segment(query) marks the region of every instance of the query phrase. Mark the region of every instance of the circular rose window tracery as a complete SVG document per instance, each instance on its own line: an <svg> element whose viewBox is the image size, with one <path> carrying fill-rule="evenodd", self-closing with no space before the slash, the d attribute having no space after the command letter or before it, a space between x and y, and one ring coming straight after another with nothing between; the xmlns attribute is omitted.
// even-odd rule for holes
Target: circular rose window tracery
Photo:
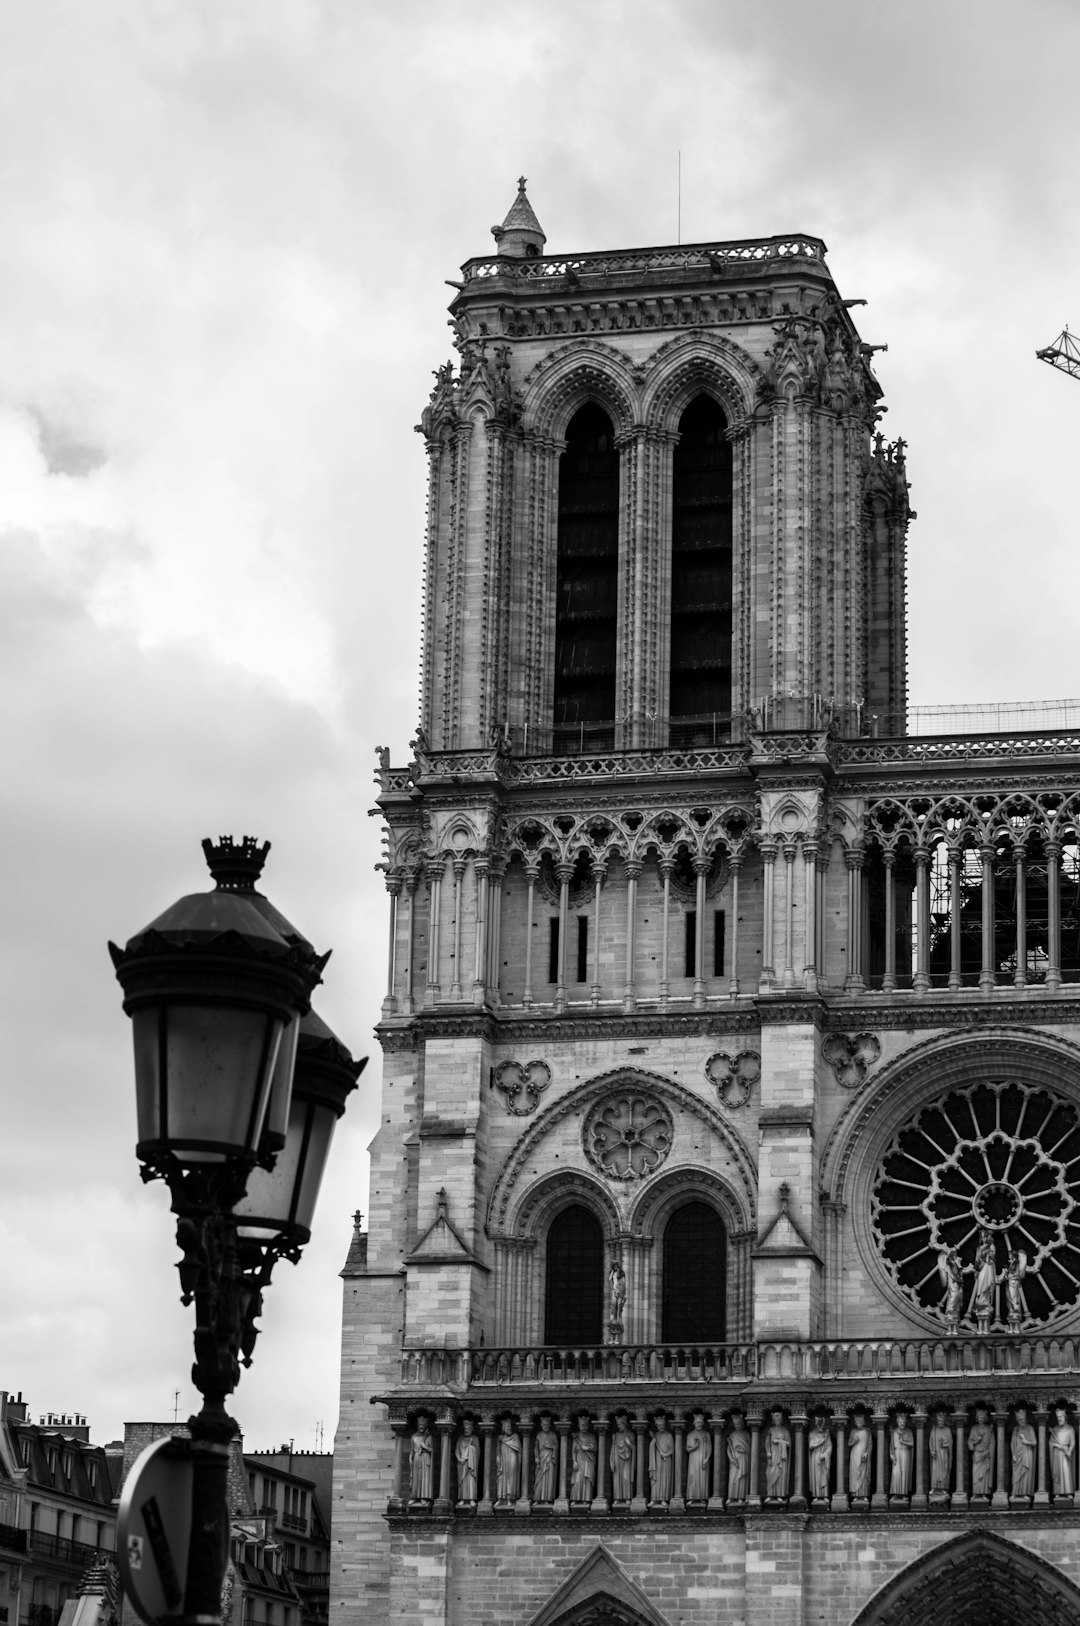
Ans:
<svg viewBox="0 0 1080 1626"><path fill-rule="evenodd" d="M608 1178L621 1181L640 1179L652 1173L666 1158L671 1148L674 1127L671 1115L664 1104L652 1096L627 1092L620 1092L601 1101L589 1112L583 1127L583 1146L588 1160Z"/></svg>
<svg viewBox="0 0 1080 1626"><path fill-rule="evenodd" d="M1049 1090L1014 1082L986 1082L955 1090L924 1108L897 1134L874 1174L871 1199L872 1226L884 1264L904 1296L954 1330L1005 1331L1040 1326L1080 1300L1080 1110Z"/></svg>

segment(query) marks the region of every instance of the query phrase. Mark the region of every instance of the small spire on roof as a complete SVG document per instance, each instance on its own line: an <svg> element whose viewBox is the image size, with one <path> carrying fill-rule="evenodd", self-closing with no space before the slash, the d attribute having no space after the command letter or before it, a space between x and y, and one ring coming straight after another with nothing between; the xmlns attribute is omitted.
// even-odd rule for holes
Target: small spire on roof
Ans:
<svg viewBox="0 0 1080 1626"><path fill-rule="evenodd" d="M492 226L492 234L495 238L499 255L510 257L538 257L543 251L546 238L526 193L526 176L520 176L518 182L518 192L501 226Z"/></svg>

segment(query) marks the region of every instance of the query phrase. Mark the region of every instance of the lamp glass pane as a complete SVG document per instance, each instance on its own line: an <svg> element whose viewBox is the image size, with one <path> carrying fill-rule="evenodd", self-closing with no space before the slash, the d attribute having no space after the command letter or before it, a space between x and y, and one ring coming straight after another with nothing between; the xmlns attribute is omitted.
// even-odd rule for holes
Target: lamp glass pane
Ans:
<svg viewBox="0 0 1080 1626"><path fill-rule="evenodd" d="M218 1161L223 1156L251 1152L257 1147L266 1111L271 1076L283 1026L280 1018L245 1008L175 1004L166 1007L166 1075L162 1092L157 1059L157 1010L136 1014L149 1016L152 1034L136 1038L137 1069L143 1072L148 1086L139 1090L140 1139L167 1144L187 1162ZM165 1121L151 1095L164 1100ZM143 1134L144 1120L151 1132Z"/></svg>
<svg viewBox="0 0 1080 1626"><path fill-rule="evenodd" d="M333 1110L312 1101L294 1097L290 1113L288 1137L272 1171L256 1167L248 1178L246 1194L234 1208L240 1236L265 1237L279 1233L288 1224L310 1231L315 1205L336 1119Z"/></svg>
<svg viewBox="0 0 1080 1626"><path fill-rule="evenodd" d="M263 1130L263 1142L274 1149L284 1146L290 1120L289 1111L292 1094L293 1079L301 1018L297 1015L290 1020L283 1033L272 1077L270 1100Z"/></svg>

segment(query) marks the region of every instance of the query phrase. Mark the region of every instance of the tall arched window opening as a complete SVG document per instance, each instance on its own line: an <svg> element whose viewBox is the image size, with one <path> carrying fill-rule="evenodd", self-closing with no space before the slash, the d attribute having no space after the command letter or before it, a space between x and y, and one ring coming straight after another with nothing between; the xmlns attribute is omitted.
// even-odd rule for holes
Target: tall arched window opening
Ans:
<svg viewBox="0 0 1080 1626"><path fill-rule="evenodd" d="M726 1238L723 1223L713 1208L702 1202L691 1202L678 1209L666 1225L663 1244L662 1342L680 1344L709 1344L723 1341L725 1330L726 1269Z"/></svg>
<svg viewBox="0 0 1080 1626"><path fill-rule="evenodd" d="M730 733L732 646L732 458L723 411L710 397L700 395L685 409L679 424L679 440L674 451L671 577L670 737L673 745L707 744Z"/></svg>
<svg viewBox="0 0 1080 1626"><path fill-rule="evenodd" d="M595 403L587 403L571 418L559 469L553 749L559 754L614 747L617 618L619 474L613 427L608 415Z"/></svg>
<svg viewBox="0 0 1080 1626"><path fill-rule="evenodd" d="M546 1248L545 1293L545 1344L574 1347L600 1343L602 1338L604 1253L602 1229L596 1217L583 1205L573 1205L559 1212L549 1229Z"/></svg>

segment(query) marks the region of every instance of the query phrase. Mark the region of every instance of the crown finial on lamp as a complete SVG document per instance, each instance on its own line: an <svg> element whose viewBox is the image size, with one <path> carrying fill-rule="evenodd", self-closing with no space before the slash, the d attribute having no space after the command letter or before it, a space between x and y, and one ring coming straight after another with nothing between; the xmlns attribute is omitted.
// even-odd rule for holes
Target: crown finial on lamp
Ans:
<svg viewBox="0 0 1080 1626"><path fill-rule="evenodd" d="M208 838L203 839L202 846L208 867L219 891L254 893L272 843L266 841L260 845L257 838L245 835L238 844L231 836L221 836L216 844Z"/></svg>

